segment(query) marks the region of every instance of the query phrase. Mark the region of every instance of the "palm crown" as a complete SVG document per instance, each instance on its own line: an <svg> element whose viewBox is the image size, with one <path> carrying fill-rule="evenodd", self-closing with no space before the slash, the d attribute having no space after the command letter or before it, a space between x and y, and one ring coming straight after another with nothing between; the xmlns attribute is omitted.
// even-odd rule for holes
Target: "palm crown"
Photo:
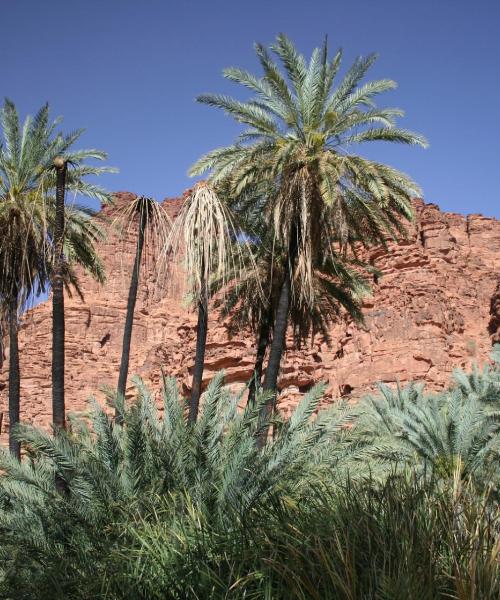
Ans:
<svg viewBox="0 0 500 600"><path fill-rule="evenodd" d="M401 218L412 218L411 199L419 189L410 178L393 168L347 152L352 146L369 141L385 141L426 146L425 138L396 126L396 118L404 114L397 108L377 108L374 100L377 95L396 86L395 82L385 79L360 84L376 57L358 58L338 85L334 85L341 63L341 50L329 61L327 43L314 51L308 64L284 35L279 35L271 50L282 63L284 74L264 46L256 45L255 49L264 73L261 78L239 68L229 68L224 71L225 77L250 89L255 94L249 101L242 102L223 95L201 95L198 101L220 108L240 122L250 126L233 145L213 150L199 159L191 170L192 175L212 170L211 178L235 197L266 179L275 182L276 193L268 198L266 209L274 221L275 234L286 249L292 242L297 260L295 277L303 282L299 292L302 300L310 305L314 300L313 266L333 255L336 243L345 248L360 241L384 243L385 236L402 231Z"/></svg>
<svg viewBox="0 0 500 600"><path fill-rule="evenodd" d="M424 394L423 386L411 385L393 390L381 383L379 396L366 398L359 407L361 418L359 422L361 435L368 434L373 444L368 453L378 460L397 462L401 465L412 464L423 471L427 470L440 476L449 477L459 474L462 478L473 477L479 482L498 487L498 461L500 457L500 379L499 362L492 368L486 368L481 372L475 367L470 375L458 369L454 373L454 387L438 394ZM492 355L496 361L498 356Z"/></svg>
<svg viewBox="0 0 500 600"><path fill-rule="evenodd" d="M53 166L54 157L63 156L71 166L67 175L67 190L105 202L109 201L109 194L97 186L84 181L83 177L114 171L109 168L85 164L88 158L103 160L107 154L94 149L76 151L71 148L84 131L78 130L66 135L55 132L60 119L49 122L49 105L44 105L33 118L28 116L22 126L15 105L7 99L0 113L4 142L0 147L0 229L2 233L2 249L0 255L1 292L3 297L23 295L24 299L38 287L43 288L49 279L53 257L53 229L55 213L55 201L53 195L56 183L56 176ZM99 228L90 218L93 213L90 209L74 204L66 208L66 227L64 243L64 250L67 266L73 263L81 264L99 279L103 279L103 271L92 243L101 236ZM68 272L67 281L77 282L74 276Z"/></svg>

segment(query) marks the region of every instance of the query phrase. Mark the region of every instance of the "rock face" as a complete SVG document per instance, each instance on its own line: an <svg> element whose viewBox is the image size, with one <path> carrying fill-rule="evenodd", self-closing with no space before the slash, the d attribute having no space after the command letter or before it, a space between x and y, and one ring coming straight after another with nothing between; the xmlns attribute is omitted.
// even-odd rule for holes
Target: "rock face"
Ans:
<svg viewBox="0 0 500 600"><path fill-rule="evenodd" d="M362 329L343 319L330 329L331 347L319 335L299 349L294 348L290 334L280 384L280 407L286 414L314 381L327 381L326 402L342 396L358 397L370 390L377 381L390 382L425 381L430 388L438 389L446 384L453 369L487 361L493 340L500 341L500 222L480 215L464 216L441 212L437 206L419 201L415 202L417 220L408 240L390 246L390 253L378 247L370 252L369 259L383 274L373 285L373 296L365 302L366 325ZM130 272L135 252L135 237L132 231L120 238L110 229L109 240L100 247L108 279L102 288L83 274L81 280L85 303L76 297L66 299L66 398L68 410L85 410L88 396L105 384L116 387ZM161 370L178 378L186 393L189 389L194 359L196 317L183 302L181 289L168 292L154 277L152 257L146 252L144 270L137 303L130 361L130 374L140 374L154 390L160 387ZM50 422L51 400L51 305L47 301L28 312L23 319L20 334L22 385L22 419L44 425ZM213 312L210 317L204 383L208 382L218 370L225 369L227 383L240 387L252 376L255 348L254 336L247 331L230 338L227 327ZM0 377L0 409L7 419L7 359ZM172 219L178 213L182 199L164 201ZM130 201L133 195L124 192L116 194L116 207ZM115 209L103 209L103 216L111 218Z"/></svg>

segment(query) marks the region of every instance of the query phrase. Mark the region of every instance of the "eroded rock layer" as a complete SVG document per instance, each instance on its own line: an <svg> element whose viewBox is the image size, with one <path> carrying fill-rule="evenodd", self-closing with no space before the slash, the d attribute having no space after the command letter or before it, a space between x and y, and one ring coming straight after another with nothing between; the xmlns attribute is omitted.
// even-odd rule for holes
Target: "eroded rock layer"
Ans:
<svg viewBox="0 0 500 600"><path fill-rule="evenodd" d="M454 367L470 367L473 360L481 364L487 360L493 341L500 341L500 221L478 215L465 216L441 212L436 205L415 201L417 218L409 240L391 245L389 253L380 248L371 251L369 257L383 274L373 285L373 296L365 302L366 327L361 329L344 319L330 329L331 347L319 335L299 349L295 349L290 335L280 383L280 407L286 414L313 382L327 381L326 402L346 394L356 398L370 390L376 381L390 382L425 381L430 388L438 389L447 383ZM116 386L125 316L128 280L135 251L133 231L120 239L110 226L115 208L102 211L108 219L109 239L100 249L106 267L107 283L102 287L83 275L81 280L86 302L75 297L66 299L66 396L68 410L84 410L90 393L98 393L102 384ZM178 378L185 391L189 390L194 359L196 317L183 302L181 290L167 293L153 278L150 256L137 301L129 373L141 375L154 389L158 389L161 371ZM44 425L50 421L51 401L50 377L51 305L46 302L29 311L23 319L20 335L22 382L22 419ZM225 369L227 382L237 387L249 380L253 370L255 342L249 331L230 338L227 327L213 312L210 317L204 383L220 369ZM5 415L2 438L5 442L5 422L7 417L8 346L3 371L0 375L0 409ZM169 214L174 218L182 203L178 200L165 200ZM116 195L116 208L129 201L134 196L124 192Z"/></svg>

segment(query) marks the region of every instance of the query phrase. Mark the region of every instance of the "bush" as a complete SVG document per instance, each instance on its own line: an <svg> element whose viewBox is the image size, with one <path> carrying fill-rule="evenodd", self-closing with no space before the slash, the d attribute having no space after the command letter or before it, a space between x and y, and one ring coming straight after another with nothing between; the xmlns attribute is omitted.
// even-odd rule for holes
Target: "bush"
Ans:
<svg viewBox="0 0 500 600"><path fill-rule="evenodd" d="M442 598L497 598L500 591L498 564L500 514L487 496L478 497L471 483L444 490L433 482L393 476L383 485L373 482L346 484L334 490L319 485L298 502L286 496L269 497L246 515L230 510L228 520L210 524L189 497L165 499L160 508L130 524L127 530L128 544L113 556L116 567L109 597L118 598L158 599L207 598L339 599L380 598L431 600Z"/></svg>
<svg viewBox="0 0 500 600"><path fill-rule="evenodd" d="M0 529L2 536L0 578L5 590L15 590L17 598L41 598L96 597L105 590L108 556L113 549L127 543L123 536L129 523L163 505L165 498L187 497L206 522L224 525L235 514L244 515L272 494L278 492L298 495L321 470L331 469L337 460L334 448L342 448L350 434L346 426L351 420L345 406L337 406L312 418L322 394L321 385L311 390L286 422L275 422L276 435L259 450L257 442L260 433L272 424L259 419L267 398L262 395L255 405L238 411L240 397L231 395L222 385L223 377L221 373L212 382L206 392L202 411L194 427L185 421L185 403L179 399L175 380L165 380L163 391L163 418L159 417L154 399L141 381L137 380L137 399L127 411L122 410L123 424L117 424L94 400L90 416L90 427L85 418L72 418L69 430L53 436L32 427L20 427L16 433L28 455L21 464L5 451L1 456L0 467L4 472L0 482ZM187 506L181 502L180 514L184 515Z"/></svg>

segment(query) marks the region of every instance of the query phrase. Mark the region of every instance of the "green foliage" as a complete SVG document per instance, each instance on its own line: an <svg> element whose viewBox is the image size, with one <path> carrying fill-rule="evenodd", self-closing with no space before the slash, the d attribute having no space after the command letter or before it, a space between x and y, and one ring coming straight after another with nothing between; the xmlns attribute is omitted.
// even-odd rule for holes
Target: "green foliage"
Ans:
<svg viewBox="0 0 500 600"><path fill-rule="evenodd" d="M348 483L332 492L316 487L298 503L286 498L275 498L264 507L259 507L246 519L233 518L238 526L230 528L211 527L193 510L180 527L162 513L147 522L143 520L134 525L132 538L138 544L133 548L134 568L125 579L122 589L141 590L140 598L161 598L167 589L173 598L336 598L354 600L361 598L408 598L413 600L444 598L495 598L500 586L499 573L495 566L499 539L494 535L500 516L491 505L487 496L477 498L469 487L454 494L452 489L439 492L432 484L403 479L391 479L381 486L372 481L363 486ZM140 589L135 582L139 572L141 577Z"/></svg>
<svg viewBox="0 0 500 600"><path fill-rule="evenodd" d="M458 369L454 373L454 385L446 392L434 394L424 394L423 386L410 385L406 388L393 390L384 385L380 386L380 396L367 398L360 408L361 416L360 432L372 441L370 452L377 461L386 465L395 461L403 465L411 465L439 476L451 478L458 472L461 478L471 477L485 485L492 485L498 494L500 490L500 475L498 467L500 458L500 360L493 368L485 367L481 373L475 367L470 375ZM498 360L498 346L492 356Z"/></svg>
<svg viewBox="0 0 500 600"><path fill-rule="evenodd" d="M321 468L334 463L336 457L322 451L323 447L337 438L344 440L343 428L350 421L344 407L336 407L311 420L322 393L322 388L315 388L306 396L288 421L276 424L276 436L259 452L256 438L264 424L259 421L259 414L266 399L261 397L254 407L238 410L239 398L222 387L222 374L214 379L205 394L202 411L197 423L192 426L185 421L185 404L179 398L175 380L165 379L163 394L163 419L159 418L154 399L141 381L137 380L137 400L128 411L119 406L124 424L116 424L95 401L90 414L91 426L82 418L71 418L69 432L60 431L55 437L28 426L18 427L17 436L29 455L21 464L4 451L0 464L3 474L0 483L0 523L4 585L27 585L27 590L61 588L60 594L74 594L78 585L93 585L95 560L105 569L107 551L120 541L120 523L138 517L161 500L186 496L208 522L226 523L233 510L242 515L277 491L295 493ZM56 489L55 479L66 491L61 496ZM69 570L61 577L60 564ZM28 555L33 563L25 568L26 562Z"/></svg>
<svg viewBox="0 0 500 600"><path fill-rule="evenodd" d="M404 231L402 220L412 218L411 198L418 192L418 186L408 177L395 169L356 155L359 144L374 140L426 146L425 138L396 126L396 119L404 113L398 109L377 107L374 100L378 95L395 87L395 82L386 79L361 83L376 57L358 58L342 79L336 82L342 56L340 51L329 60L327 44L315 49L308 64L285 35L281 34L269 51L257 43L255 50L262 69L261 78L237 67L224 70L226 78L249 89L253 95L245 102L221 94L204 94L197 101L218 108L247 127L233 145L214 150L201 157L190 170L194 176L209 171L211 180L224 191L232 201L239 203L241 196L250 198L266 184L269 192L262 208L268 223L272 223L276 242L287 253L291 239L296 246L296 259L291 266L294 272L294 291L301 305L314 306L317 292L313 273L328 261L337 259L338 248L356 250L356 244L386 243L387 236L400 236Z"/></svg>
<svg viewBox="0 0 500 600"><path fill-rule="evenodd" d="M109 195L103 189L83 181L85 177L113 171L113 169L86 164L87 159L103 160L107 155L99 150L74 150L73 147L84 131L78 130L67 135L55 131L61 119L50 122L48 104L44 105L34 117L28 116L21 126L16 106L7 98L0 112L3 141L0 145L0 235L2 242L0 253L0 301L15 300L21 305L32 293L39 293L49 283L54 259L53 237L55 213L55 193L56 177L53 162L55 157L62 156L68 161L67 190L105 202L109 201ZM76 277L71 267L75 264L81 265L99 280L103 281L104 273L93 243L102 237L102 231L91 217L93 212L76 204L66 206L66 226L64 246L66 284L76 284Z"/></svg>
<svg viewBox="0 0 500 600"><path fill-rule="evenodd" d="M11 599L234 598L415 598L497 598L500 590L498 480L490 476L498 430L488 429L497 415L499 370L495 367L467 375L459 372L449 393L427 396L415 385L392 393L384 387L382 397L365 402L361 411L340 405L316 412L324 388L316 387L307 394L287 420L274 419L274 436L258 451L257 438L270 424L262 422L261 410L268 398L261 396L253 407L241 407L241 399L223 386L222 373L207 388L197 423L186 423L187 401L180 398L175 380L164 378L161 405L139 379L135 379L136 399L127 409L112 390L107 398L124 418L119 425L94 400L88 415L71 417L69 429L54 436L24 425L16 432L27 454L21 464L4 451L0 464L0 597Z"/></svg>
<svg viewBox="0 0 500 600"><path fill-rule="evenodd" d="M235 213L242 218L242 228L252 243L254 256L247 254L248 268L235 270L228 279L230 283L217 279L212 286L217 290L223 287L224 293L215 298L215 306L222 308L220 315L233 331L249 326L255 331L270 310L272 329L278 303L286 258L285 252L276 242L272 226L265 217L263 206L266 200L265 194L251 199L241 197L239 205L235 206ZM297 346L309 336L319 332L329 341L329 326L347 314L357 323L363 324L362 301L371 291L368 279L377 270L357 258L332 253L330 258L315 266L313 270L313 283L315 290L315 304L307 306L300 302L302 281L298 279L293 283L297 293L293 296L289 315Z"/></svg>

